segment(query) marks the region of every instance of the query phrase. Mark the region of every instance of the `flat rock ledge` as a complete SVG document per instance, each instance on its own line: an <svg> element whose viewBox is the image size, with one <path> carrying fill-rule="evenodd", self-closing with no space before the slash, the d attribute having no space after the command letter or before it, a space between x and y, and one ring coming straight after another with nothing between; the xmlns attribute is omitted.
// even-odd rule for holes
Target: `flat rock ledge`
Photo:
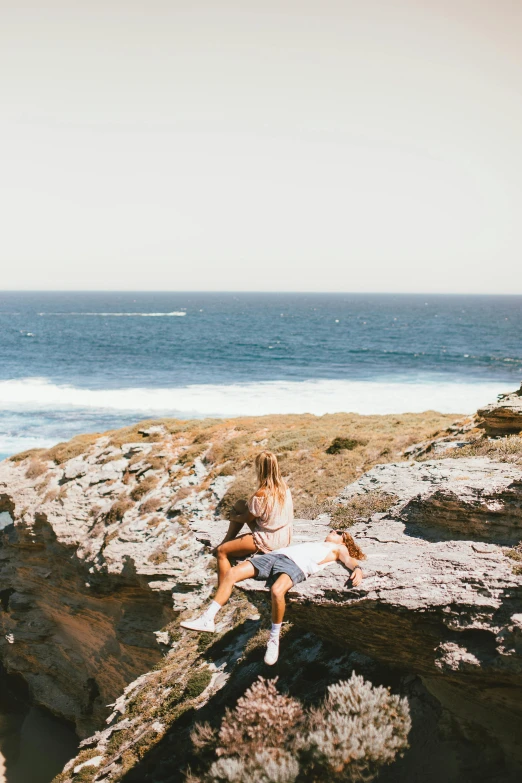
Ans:
<svg viewBox="0 0 522 783"><path fill-rule="evenodd" d="M477 411L478 416L482 419L481 425L485 430L488 435L497 436L518 433L522 431L522 384L519 390L509 393L500 396L498 402L490 404Z"/></svg>
<svg viewBox="0 0 522 783"><path fill-rule="evenodd" d="M396 501L386 513L377 513L349 529L368 556L364 564L365 579L359 588L350 588L347 571L337 563L290 591L288 618L305 628L384 663L421 675L428 689L461 720L481 723L485 732L502 746L507 756L522 762L522 750L519 739L522 716L522 576L514 574L513 561L506 557L504 545L522 539L522 471L515 466L479 458L378 465L345 490L337 500L346 505L357 496L378 492L396 496ZM332 523L327 514L313 521L297 520L295 542L322 539ZM267 590L258 582L250 580L242 585L254 602L268 600Z"/></svg>

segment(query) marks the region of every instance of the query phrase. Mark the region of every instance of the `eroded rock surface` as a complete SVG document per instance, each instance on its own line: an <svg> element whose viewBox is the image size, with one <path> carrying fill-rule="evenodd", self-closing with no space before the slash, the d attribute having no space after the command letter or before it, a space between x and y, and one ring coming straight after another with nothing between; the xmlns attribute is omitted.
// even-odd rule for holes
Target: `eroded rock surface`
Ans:
<svg viewBox="0 0 522 783"><path fill-rule="evenodd" d="M81 455L58 465L28 459L18 464L7 460L0 464L0 511L9 512L15 524L5 526L0 554L0 586L5 611L0 614L3 630L0 640L1 657L7 670L22 674L30 686L35 700L76 723L81 736L93 731L107 714L106 705L114 701L135 677L150 669L161 657L164 647L157 633L177 616L180 610L197 605L210 593L210 557L192 534L183 513L189 512L194 519L212 512L227 484L222 481L200 488L207 472L200 459L192 469L179 462L184 450L178 443L129 443L114 448L107 437L98 439Z"/></svg>
<svg viewBox="0 0 522 783"><path fill-rule="evenodd" d="M494 436L512 434L518 433L522 431L522 384L519 390L509 393L500 396L498 401L478 410L478 415L482 420L482 425L488 435Z"/></svg>

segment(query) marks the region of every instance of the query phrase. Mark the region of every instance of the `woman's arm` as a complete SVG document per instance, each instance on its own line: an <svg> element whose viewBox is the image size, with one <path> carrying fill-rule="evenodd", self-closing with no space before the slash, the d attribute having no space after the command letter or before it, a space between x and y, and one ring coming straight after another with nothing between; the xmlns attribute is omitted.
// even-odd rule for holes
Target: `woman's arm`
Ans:
<svg viewBox="0 0 522 783"><path fill-rule="evenodd" d="M352 586L357 586L362 582L363 574L362 570L357 560L350 556L349 551L345 545L339 547L337 554L339 559L345 567L351 571L350 579L352 583Z"/></svg>
<svg viewBox="0 0 522 783"><path fill-rule="evenodd" d="M215 555L219 546L235 539L239 534L245 523L249 525L250 529L253 530L253 521L256 518L249 512L248 505L245 500L238 500L229 513L229 526L226 534L223 540L213 550L213 554Z"/></svg>
<svg viewBox="0 0 522 783"><path fill-rule="evenodd" d="M247 502L243 500L238 500L234 506L229 515L229 519L231 522L243 524L251 522L256 518L249 510Z"/></svg>

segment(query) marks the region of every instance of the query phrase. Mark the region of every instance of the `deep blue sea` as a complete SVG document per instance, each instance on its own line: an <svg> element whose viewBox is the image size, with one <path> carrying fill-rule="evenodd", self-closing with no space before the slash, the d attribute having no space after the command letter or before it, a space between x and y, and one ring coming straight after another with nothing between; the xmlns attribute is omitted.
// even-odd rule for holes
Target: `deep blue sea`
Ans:
<svg viewBox="0 0 522 783"><path fill-rule="evenodd" d="M174 293L30 293L0 292L0 457L38 445L50 445L82 431L100 431L159 415L188 417L300 412L322 413L344 411L379 413L435 410L464 414L495 398L497 394L518 387L522 378L522 296Z"/></svg>

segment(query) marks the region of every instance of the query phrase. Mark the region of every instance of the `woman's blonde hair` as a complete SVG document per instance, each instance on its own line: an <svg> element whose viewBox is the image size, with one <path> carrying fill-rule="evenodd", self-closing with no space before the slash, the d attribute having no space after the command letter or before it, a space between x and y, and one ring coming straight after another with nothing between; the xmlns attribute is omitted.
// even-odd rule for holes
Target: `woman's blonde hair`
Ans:
<svg viewBox="0 0 522 783"><path fill-rule="evenodd" d="M258 490L264 490L265 502L265 514L270 514L273 510L275 506L283 506L286 495L287 487L282 477L276 455L269 451L263 451L257 455L255 462L255 466L258 483Z"/></svg>
<svg viewBox="0 0 522 783"><path fill-rule="evenodd" d="M344 531L342 533L343 543L347 548L349 552L350 556L358 560L365 560L366 556L360 548L355 542L352 536L348 532Z"/></svg>

